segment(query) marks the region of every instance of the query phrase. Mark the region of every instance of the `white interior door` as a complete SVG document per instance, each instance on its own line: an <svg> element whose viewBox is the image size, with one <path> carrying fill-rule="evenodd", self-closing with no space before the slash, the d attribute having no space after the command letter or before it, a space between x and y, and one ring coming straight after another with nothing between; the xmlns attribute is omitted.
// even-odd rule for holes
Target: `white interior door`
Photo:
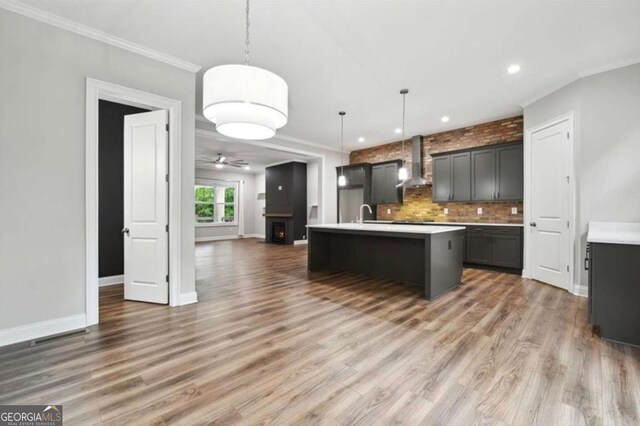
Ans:
<svg viewBox="0 0 640 426"><path fill-rule="evenodd" d="M531 158L530 162L531 180L531 193L530 204L531 220L529 224L532 274L532 278L567 290L569 286L570 245L569 224L570 176L572 156L569 138L570 124L568 119L532 133L531 138Z"/></svg>
<svg viewBox="0 0 640 426"><path fill-rule="evenodd" d="M165 109L149 112L125 116L124 133L124 227L123 231L125 260L124 265L125 284L124 289L125 299L148 302L168 304L168 183L166 178L168 167L168 134L167 129L168 113Z"/></svg>

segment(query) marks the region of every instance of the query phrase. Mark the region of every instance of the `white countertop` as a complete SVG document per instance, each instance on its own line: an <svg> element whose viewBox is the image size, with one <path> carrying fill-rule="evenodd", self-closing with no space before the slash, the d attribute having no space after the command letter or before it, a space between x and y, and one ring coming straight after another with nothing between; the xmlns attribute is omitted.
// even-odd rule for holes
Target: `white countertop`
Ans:
<svg viewBox="0 0 640 426"><path fill-rule="evenodd" d="M307 225L307 228L319 228L345 230L355 230L371 232L392 232L401 233L424 234L434 234L454 231L459 230L464 230L465 228L461 226L435 226L413 225L407 225L375 223L366 223L362 224L356 223L342 223L339 224Z"/></svg>
<svg viewBox="0 0 640 426"><path fill-rule="evenodd" d="M591 243L627 244L630 245L640 245L640 223L606 222L589 222L588 229L587 241Z"/></svg>
<svg viewBox="0 0 640 426"><path fill-rule="evenodd" d="M425 221L424 224L461 226L490 226L513 227L522 227L525 225L521 223L490 223L468 222L441 222ZM381 224L391 224L393 221L365 221L365 223L369 223L374 224L378 223ZM393 226L398 226L397 224Z"/></svg>

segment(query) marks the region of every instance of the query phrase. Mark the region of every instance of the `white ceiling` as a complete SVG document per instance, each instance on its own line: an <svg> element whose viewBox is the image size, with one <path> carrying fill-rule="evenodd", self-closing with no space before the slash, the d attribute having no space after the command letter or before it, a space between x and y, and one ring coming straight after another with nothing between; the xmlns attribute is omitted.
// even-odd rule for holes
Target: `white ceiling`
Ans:
<svg viewBox="0 0 640 426"><path fill-rule="evenodd" d="M393 131L401 122L401 98L397 91L404 87L411 89L407 99L407 135L427 134L522 113L521 105L584 74L640 59L640 1L547 1L527 0L481 1L253 0L251 6L251 63L278 73L288 82L290 91L290 118L280 134L336 147L340 144L338 110L345 110L345 146L352 149L398 140ZM182 0L23 0L33 6L202 66L203 70L216 65L242 62L244 58L244 1ZM519 63L523 70L517 75L506 75L505 68L512 63ZM452 117L446 125L439 121L443 114ZM363 144L356 141L361 135L367 139ZM199 92L203 71L197 77Z"/></svg>
<svg viewBox="0 0 640 426"><path fill-rule="evenodd" d="M243 173L257 173L264 172L266 166L292 161L297 161L306 162L313 159L310 157L298 154L293 154L286 152L237 141L212 132L204 132L196 134L196 146L195 150L196 168L207 169L213 169L224 172ZM249 171L244 170L244 168L238 168L227 166L222 169L215 169L215 166L208 161L217 158L217 153L220 153L229 159L236 160L243 160L249 163L250 167Z"/></svg>

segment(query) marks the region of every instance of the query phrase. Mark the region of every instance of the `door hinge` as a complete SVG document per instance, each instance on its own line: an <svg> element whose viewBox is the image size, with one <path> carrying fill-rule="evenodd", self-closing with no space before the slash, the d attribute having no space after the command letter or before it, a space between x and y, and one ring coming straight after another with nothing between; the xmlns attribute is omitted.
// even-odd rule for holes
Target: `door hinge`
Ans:
<svg viewBox="0 0 640 426"><path fill-rule="evenodd" d="M167 273L166 277L166 281L168 284L169 280L169 276Z"/></svg>
<svg viewBox="0 0 640 426"><path fill-rule="evenodd" d="M169 125L168 122L165 126L166 131L169 132Z"/></svg>
<svg viewBox="0 0 640 426"><path fill-rule="evenodd" d="M567 139L570 139L570 134L571 133L567 132Z"/></svg>
<svg viewBox="0 0 640 426"><path fill-rule="evenodd" d="M165 177L166 182L169 182L169 174L166 174Z"/></svg>
<svg viewBox="0 0 640 426"><path fill-rule="evenodd" d="M570 226L570 222L568 221L566 223L568 229Z"/></svg>
<svg viewBox="0 0 640 426"><path fill-rule="evenodd" d="M567 265L566 268L567 272L569 272L569 265Z"/></svg>
<svg viewBox="0 0 640 426"><path fill-rule="evenodd" d="M167 223L166 228L166 232L169 232L169 226Z"/></svg>

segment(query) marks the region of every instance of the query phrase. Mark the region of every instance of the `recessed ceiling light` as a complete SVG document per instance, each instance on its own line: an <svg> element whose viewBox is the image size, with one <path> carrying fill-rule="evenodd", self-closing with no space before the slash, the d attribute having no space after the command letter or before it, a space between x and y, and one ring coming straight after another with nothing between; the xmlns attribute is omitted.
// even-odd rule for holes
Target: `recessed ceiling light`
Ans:
<svg viewBox="0 0 640 426"><path fill-rule="evenodd" d="M248 165L243 168L246 170L250 170L250 165L249 167Z"/></svg>
<svg viewBox="0 0 640 426"><path fill-rule="evenodd" d="M215 164L215 168L220 169L221 169L225 166L222 164Z"/></svg>
<svg viewBox="0 0 640 426"><path fill-rule="evenodd" d="M512 64L514 65L510 65L507 69L507 72L510 74L514 74L518 73L521 69L521 67L517 64Z"/></svg>
<svg viewBox="0 0 640 426"><path fill-rule="evenodd" d="M365 138L363 137L359 137L358 140L358 142L362 143L365 142Z"/></svg>
<svg viewBox="0 0 640 426"><path fill-rule="evenodd" d="M445 123L449 122L450 121L450 117L448 116L443 116L441 119L442 122Z"/></svg>
<svg viewBox="0 0 640 426"><path fill-rule="evenodd" d="M399 134L403 131L399 128L396 128L394 132L397 134Z"/></svg>

